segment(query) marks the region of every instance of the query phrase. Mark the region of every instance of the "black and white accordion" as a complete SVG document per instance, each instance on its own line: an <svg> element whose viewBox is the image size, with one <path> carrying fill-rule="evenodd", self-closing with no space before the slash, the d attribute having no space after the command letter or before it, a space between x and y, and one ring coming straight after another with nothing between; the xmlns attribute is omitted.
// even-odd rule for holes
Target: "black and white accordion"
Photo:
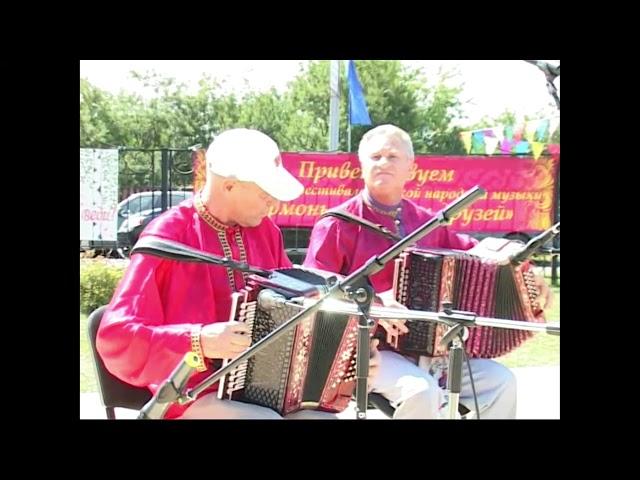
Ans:
<svg viewBox="0 0 640 480"><path fill-rule="evenodd" d="M434 312L443 311L443 304L451 304L453 309L472 312L479 316L530 322L544 322L543 318L537 315L541 312L538 302L539 291L532 272L526 265L513 265L508 260L513 253L522 249L522 244L504 239L488 238L469 251L438 249L408 249L395 260L394 289L396 300L410 309ZM465 342L465 350L472 358L493 358L501 356L513 350L533 335L532 331L481 326L469 327L469 336ZM406 324L410 332L399 337L395 349L403 353L415 354L433 357L446 354L446 347L441 347L440 342L447 327L439 323L408 320Z"/></svg>
<svg viewBox="0 0 640 480"><path fill-rule="evenodd" d="M283 333L281 337L223 377L218 388L218 397L269 407L284 416L304 408L332 412L339 412L345 409L352 397L356 383L355 370L358 320L356 316L319 311ZM324 290L333 274L294 268L276 270L268 277L253 275L249 277L245 288L234 294L230 320L245 322L251 329L251 345L255 344L282 324L300 312L299 308L289 305L269 306L261 301L260 293L268 289L289 299L296 297L315 298Z"/></svg>

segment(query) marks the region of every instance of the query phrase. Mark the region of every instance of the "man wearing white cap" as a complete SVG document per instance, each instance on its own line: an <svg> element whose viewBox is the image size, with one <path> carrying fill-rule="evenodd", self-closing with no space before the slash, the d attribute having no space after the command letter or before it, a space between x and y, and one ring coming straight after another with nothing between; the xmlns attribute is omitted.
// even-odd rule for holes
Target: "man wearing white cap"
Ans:
<svg viewBox="0 0 640 480"><path fill-rule="evenodd" d="M248 327L242 323L229 321L232 293L246 285L242 272L208 264L182 262L146 255L135 254L102 319L97 338L97 348L109 371L127 383L147 387L154 393L188 351L194 351L200 360L198 371L189 381L188 387L199 383L211 373L212 362L217 359L234 358L249 346ZM278 146L270 137L256 130L232 129L218 135L206 152L207 173L205 185L201 191L151 222L141 235L159 237L266 269L292 267L286 255L280 230L267 215L271 207L277 208L280 201L291 201L303 193L303 186L283 167ZM282 419L274 410L256 405L216 398L216 384L203 392L196 401L186 406L172 405L164 418L219 418ZM285 418L336 418L332 414L315 411L303 411L289 415ZM376 372L378 357L374 347L371 374Z"/></svg>

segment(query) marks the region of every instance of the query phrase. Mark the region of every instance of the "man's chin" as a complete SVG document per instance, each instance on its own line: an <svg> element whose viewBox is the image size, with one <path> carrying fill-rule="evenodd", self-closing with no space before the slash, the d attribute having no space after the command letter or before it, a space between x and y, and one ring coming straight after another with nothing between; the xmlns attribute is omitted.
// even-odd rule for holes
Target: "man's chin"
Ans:
<svg viewBox="0 0 640 480"><path fill-rule="evenodd" d="M371 186L369 186L369 190L373 195L386 194L394 190L393 184L389 182L384 179L378 179L380 180L375 180Z"/></svg>
<svg viewBox="0 0 640 480"><path fill-rule="evenodd" d="M261 224L264 217L262 217L258 219L248 220L241 223L241 226L247 228L256 227L260 225Z"/></svg>

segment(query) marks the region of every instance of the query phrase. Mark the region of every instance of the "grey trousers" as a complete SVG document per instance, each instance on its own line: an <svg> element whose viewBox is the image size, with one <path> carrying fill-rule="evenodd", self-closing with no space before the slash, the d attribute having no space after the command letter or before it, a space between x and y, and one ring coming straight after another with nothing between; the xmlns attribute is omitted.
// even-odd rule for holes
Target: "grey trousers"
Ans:
<svg viewBox="0 0 640 480"><path fill-rule="evenodd" d="M447 418L448 412L443 407L447 400L444 390L438 386L436 379L424 368L419 367L411 360L393 351L381 351L380 369L372 384L372 391L384 395L396 409L393 419L428 419ZM481 419L514 419L516 412L516 378L510 370L497 362L486 359L470 359L471 366ZM468 369L464 362L460 399L460 403L470 410L475 411L475 407Z"/></svg>
<svg viewBox="0 0 640 480"><path fill-rule="evenodd" d="M229 400L221 400L217 398L217 393L211 393L201 397L194 401L179 419L257 419L261 420L300 419L304 420L311 419L338 419L336 415L331 413L311 410L304 410L290 414L283 417L273 410L262 406Z"/></svg>
<svg viewBox="0 0 640 480"><path fill-rule="evenodd" d="M381 358L379 371L369 389L386 397L395 409L394 419L430 419L447 418L447 410L443 408L446 401L445 391L439 387L437 381L426 369L422 368L403 356L391 351L380 351ZM516 380L511 371L497 362L485 359L470 359L481 419L515 419L516 407ZM335 414L310 410L303 410L283 417L276 412L268 408L246 403L227 400L218 400L216 392L202 396L192 404L179 419L339 419ZM464 363L460 403L475 412L475 407L468 369Z"/></svg>

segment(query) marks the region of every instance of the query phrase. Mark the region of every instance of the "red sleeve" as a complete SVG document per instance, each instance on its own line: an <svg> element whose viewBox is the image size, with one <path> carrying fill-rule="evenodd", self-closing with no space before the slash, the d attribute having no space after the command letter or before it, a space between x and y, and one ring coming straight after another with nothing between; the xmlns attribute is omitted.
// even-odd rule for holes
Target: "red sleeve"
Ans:
<svg viewBox="0 0 640 480"><path fill-rule="evenodd" d="M97 349L107 368L110 372L125 382L137 386L154 386L162 383L191 348L190 333L193 329L201 329L201 324L186 323L165 325L164 309L159 292L163 290L161 281L172 267L172 263L158 258L144 255L133 255L131 262L110 303L103 316L97 336Z"/></svg>
<svg viewBox="0 0 640 480"><path fill-rule="evenodd" d="M328 216L318 221L313 228L310 238L307 254L304 262L304 266L335 273L342 273L345 261L344 256L344 248L339 248L338 227L338 222Z"/></svg>
<svg viewBox="0 0 640 480"><path fill-rule="evenodd" d="M446 232L448 244L447 248L462 250L468 250L479 243L476 239L466 234L457 233L453 232L446 228Z"/></svg>
<svg viewBox="0 0 640 480"><path fill-rule="evenodd" d="M277 254L278 262L278 268L290 268L293 266L292 263L287 255L284 245L283 237L282 233L280 229L276 227L277 235L277 241L276 252L280 252Z"/></svg>

